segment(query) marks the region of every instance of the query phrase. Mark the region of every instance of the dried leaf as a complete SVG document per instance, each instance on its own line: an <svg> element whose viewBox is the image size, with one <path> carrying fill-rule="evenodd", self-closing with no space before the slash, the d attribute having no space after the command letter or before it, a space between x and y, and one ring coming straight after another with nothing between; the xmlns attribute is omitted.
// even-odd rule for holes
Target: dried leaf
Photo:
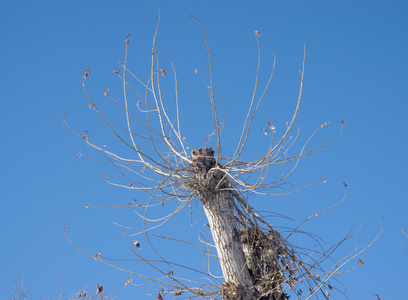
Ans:
<svg viewBox="0 0 408 300"><path fill-rule="evenodd" d="M125 283L125 287L127 287L129 283L133 282L132 281L132 278L128 278Z"/></svg>
<svg viewBox="0 0 408 300"><path fill-rule="evenodd" d="M321 128L324 128L327 124L328 126L329 122L325 122L325 123L321 125Z"/></svg>
<svg viewBox="0 0 408 300"><path fill-rule="evenodd" d="M131 34L127 34L126 37L125 43L128 43L129 41L129 37L130 39Z"/></svg>
<svg viewBox="0 0 408 300"><path fill-rule="evenodd" d="M103 286L98 283L97 285L97 289L96 293L99 294L101 294L103 291Z"/></svg>
<svg viewBox="0 0 408 300"><path fill-rule="evenodd" d="M275 134L276 132L276 128L268 121L266 121L266 123Z"/></svg>
<svg viewBox="0 0 408 300"><path fill-rule="evenodd" d="M88 67L84 73L84 79L88 79L89 78L89 74L91 73Z"/></svg>
<svg viewBox="0 0 408 300"><path fill-rule="evenodd" d="M364 265L364 263L359 257L358 261L363 267Z"/></svg>
<svg viewBox="0 0 408 300"><path fill-rule="evenodd" d="M261 35L259 31L257 30L254 31L255 36L259 37Z"/></svg>

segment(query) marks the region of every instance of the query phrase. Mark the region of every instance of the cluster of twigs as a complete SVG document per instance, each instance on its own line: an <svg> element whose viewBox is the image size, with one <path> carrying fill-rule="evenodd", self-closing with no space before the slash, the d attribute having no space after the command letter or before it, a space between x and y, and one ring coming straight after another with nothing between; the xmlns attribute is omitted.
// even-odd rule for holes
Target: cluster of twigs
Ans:
<svg viewBox="0 0 408 300"><path fill-rule="evenodd" d="M129 157L121 156L94 142L87 134L79 134L66 123L69 128L88 145L100 151L108 164L112 165L126 181L112 183L105 174L105 181L112 185L144 192L149 196L145 203L135 200L126 205L143 220L143 230L124 226L124 231L136 230L132 237L143 234L159 259L144 258L140 253L140 241L132 240L132 251L136 257L132 260L146 263L160 275L153 277L116 266L113 261L99 253L95 255L86 252L76 245L66 233L69 240L80 250L104 264L145 280L143 283L135 283L130 277L125 285L138 285L150 282L158 283L163 288L156 296L161 299L170 294L183 298L205 297L213 299L223 297L221 288L222 278L211 273L212 262L207 263L208 270L201 270L166 259L154 249L151 239L156 238L183 243L201 251L211 260L217 260L210 241L204 241L202 245L154 233L154 231L192 203L197 196L192 187L197 180L191 167L192 159L190 147L181 127L180 103L178 95L176 70L171 60L167 58L173 74L175 89L173 106L170 110L168 96L162 94L161 83L167 72L161 63L156 42L160 22L159 18L152 46L150 77L144 81L132 72L127 66L130 35L126 37L125 57L118 70L114 71L123 83L123 101L119 101L105 89L103 94L124 110L125 119L124 125L114 120L103 112L88 93L85 82L91 75L87 69L82 79L83 88L89 101L89 107L97 112L113 135L133 154ZM225 120L220 118L214 93L211 57L205 30L201 22L193 16L186 16L194 19L201 25L208 54L209 72L209 81L196 69L208 90L214 126L216 167L222 174L228 185L215 187L229 191L235 200L236 221L248 267L256 277L255 287L264 299L287 299L289 293L294 293L301 299L308 299L320 292L326 299L334 288L330 282L342 267L368 248L371 244L362 250L356 250L341 260L333 263L331 269L324 271L322 265L343 242L357 234L352 230L345 238L324 252L294 247L289 240L304 222L283 237L258 213L248 203L242 194L274 195L273 188L284 182L296 168L300 159L337 139L343 129L343 121L339 135L317 147L307 149L309 141L329 123L324 123L316 129L296 155L290 155L289 151L296 140L291 134L301 103L305 65L305 56L300 74L300 90L293 115L282 136L277 139L274 125L267 121L262 131L270 137L270 143L264 154L251 161L245 160L244 154L254 119L273 77L276 57L267 84L259 94L259 82L261 59L260 34L255 30L255 36L258 47L258 60L254 88L237 146L231 158L222 155L222 131ZM167 214L154 219L147 214L151 209L160 207L171 202L172 210ZM269 173L291 163L290 170L276 180ZM195 280L190 276L182 278L175 268L196 272L200 278ZM134 92L130 97L129 90Z"/></svg>
<svg viewBox="0 0 408 300"><path fill-rule="evenodd" d="M77 299L88 300L112 300L116 299L116 296L110 293L103 293L103 286L99 282L96 286L95 292L91 292L88 286L84 286L82 289L77 292L72 293L68 296L65 295L64 286L63 280L61 280L59 291L53 294L56 296L52 299L59 300L73 300ZM13 296L8 300L27 300L32 299L32 297L29 290L25 287L24 276L16 278L14 287L12 288ZM50 297L46 299L51 299Z"/></svg>

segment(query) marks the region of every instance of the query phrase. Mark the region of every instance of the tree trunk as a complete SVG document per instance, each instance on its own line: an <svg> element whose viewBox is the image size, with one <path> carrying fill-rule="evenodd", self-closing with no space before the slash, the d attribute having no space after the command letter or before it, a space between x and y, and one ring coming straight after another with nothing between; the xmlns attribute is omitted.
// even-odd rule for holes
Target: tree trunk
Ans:
<svg viewBox="0 0 408 300"><path fill-rule="evenodd" d="M225 299L239 299L246 300L255 299L252 288L253 286L252 280L247 267L245 256L241 247L234 214L234 201L229 191L222 191L222 189L228 185L227 181L220 183L225 174L221 171L214 158L214 151L210 148L201 148L192 151L193 167L194 173L197 180L194 187L204 208L210 227L225 281L222 285L222 291Z"/></svg>

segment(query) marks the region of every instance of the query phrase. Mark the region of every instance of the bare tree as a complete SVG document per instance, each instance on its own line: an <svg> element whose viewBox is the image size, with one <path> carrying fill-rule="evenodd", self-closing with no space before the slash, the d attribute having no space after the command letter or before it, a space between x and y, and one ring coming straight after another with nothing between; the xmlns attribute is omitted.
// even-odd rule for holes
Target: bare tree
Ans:
<svg viewBox="0 0 408 300"><path fill-rule="evenodd" d="M305 55L300 72L300 88L293 115L281 136L277 138L276 129L269 120L261 131L270 138L269 145L259 157L248 160L244 156L254 119L273 77L276 57L266 85L260 90L259 84L261 57L260 34L257 30L254 34L258 48L258 61L253 92L236 148L230 157L224 156L222 150L222 137L225 115L221 114L214 93L213 73L209 46L203 24L194 17L188 15L201 26L208 55L209 73L207 81L199 70L194 69L207 88L212 112L213 127L204 147L191 150L181 127L182 120L176 70L168 57L166 64L172 70L175 90L172 107L168 96L162 92L162 81L168 77L166 68L161 65L161 60L156 43L160 22L159 18L152 46L150 76L144 81L128 68L128 47L130 35L126 37L125 57L115 74L121 79L123 86L123 100L119 101L105 89L103 94L124 111L125 121L118 121L105 114L99 106L88 93L85 82L90 76L90 70L85 71L82 82L90 107L97 112L113 135L121 142L125 153L134 153L129 156L120 155L93 141L87 132L80 134L68 127L88 145L100 151L105 158L104 162L114 167L126 182L111 182L105 174L105 180L110 184L132 190L143 191L149 196L145 203L135 200L126 206L143 220L144 228L132 228L121 224L125 236L136 236L145 235L144 240L151 248L156 258L141 256L141 239L132 240L133 261L143 262L157 272L158 276L153 277L117 266L112 259L105 257L100 253L94 255L86 252L76 245L66 232L68 239L80 250L98 261L146 281L140 284L151 282L159 283L161 287L156 296L159 300L170 294L184 298L204 297L211 299L287 299L294 294L300 299L308 299L320 293L323 298L328 299L334 287L331 282L340 269L368 248L372 243L362 250L355 250L340 260L332 261L331 255L343 242L357 234L353 227L347 235L329 249L321 250L296 247L290 241L303 224L315 216L339 205L345 198L347 191L346 184L344 198L338 203L312 215L292 230L280 233L270 224L268 219L249 205L248 195L276 195L273 190L284 183L297 167L300 159L337 139L343 129L343 121L338 135L324 144L308 149L309 141L329 123L327 122L318 127L294 156L289 152L298 137L291 134L301 104L305 66ZM212 240L206 239L200 229L200 244L154 233L158 228L193 203L195 199L199 200L208 221L205 227L210 227ZM155 238L183 244L203 252L207 258L206 269L198 269L190 265L184 265L164 257L152 244ZM222 269L222 276L217 276L211 271L214 266L214 259ZM173 209L165 215L158 216L165 204ZM192 276L180 277L181 271L197 273L199 278ZM271 175L279 169L287 171L279 177ZM208 140L215 137L214 149L208 146ZM125 285L138 285L130 276ZM327 263L332 263L328 270L322 269ZM321 178L303 187L325 179ZM151 214L152 209L159 213Z"/></svg>

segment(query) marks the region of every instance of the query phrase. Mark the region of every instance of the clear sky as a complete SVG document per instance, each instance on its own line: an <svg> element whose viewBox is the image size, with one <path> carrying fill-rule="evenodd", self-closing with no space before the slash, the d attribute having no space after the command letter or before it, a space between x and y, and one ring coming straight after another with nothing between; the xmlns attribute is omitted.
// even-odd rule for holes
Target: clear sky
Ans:
<svg viewBox="0 0 408 300"><path fill-rule="evenodd" d="M258 147L256 143L264 138L261 130L267 120L276 125L279 136L295 107L299 85L304 43L306 46L306 66L303 99L296 127L300 129L299 146L321 123L331 122L311 143L315 146L335 136L340 128L340 121L345 120L344 132L338 140L302 161L286 189L299 187L323 176L327 181L286 197L256 197L255 207L293 217L292 227L314 212L336 203L344 196L343 181L349 186L346 200L340 207L310 222L305 229L317 234L327 241L326 248L343 237L356 220L362 227L359 237L360 248L368 245L382 228L381 215L385 220L385 228L380 238L361 258L366 263L352 272L338 276L349 299L370 299L375 292L383 299L408 299L408 253L400 244L408 248L408 240L401 231L402 225L408 233L407 169L408 57L408 4L404 1L92 1L1 1L0 6L0 59L1 121L0 300L10 296L15 277L23 276L34 299L45 299L58 290L62 277L67 295L87 284L93 288L99 281L107 290L119 294L119 299L149 299L146 287L125 287L124 283L129 276L96 262L75 249L64 236L64 221L71 222L69 232L76 243L91 253L101 252L111 257L131 257L130 242L112 222L138 227L142 222L128 211L120 209L85 209L85 203L96 205L124 205L134 197L143 200L143 195L106 185L101 173L113 170L104 165L75 157L78 151L99 160L101 155L71 133L63 123L62 113L68 110L69 124L81 133L85 128L102 144L114 141L89 107L81 85L81 76L86 68L90 68L89 91L96 101L104 102L103 89L107 88L120 99L121 82L112 73L124 56L124 39L130 32L129 67L146 80L149 73L151 44L158 17L157 5L161 7L162 20L157 43L162 62L167 54L177 68L185 134L192 147L202 147L211 128L203 127L199 121L210 116L207 91L193 69L198 68L208 79L208 70L205 46L199 24L183 16L188 13L200 19L205 26L212 55L216 99L226 101L227 113L224 155L233 150L236 142L234 134L244 115L253 89L257 58L257 47L253 32L259 30L262 50L261 86L265 84L276 52L277 60L274 78L253 128L253 147L248 148L248 155ZM188 208L168 226L169 232L185 233L197 241L198 223L191 226ZM347 255L358 244L356 239L338 251L337 259ZM182 252L183 256L201 263L203 256L194 257ZM147 268L134 264L126 266L132 269ZM197 218L200 209L196 208L192 218ZM271 221L279 224L284 220L277 218Z"/></svg>

